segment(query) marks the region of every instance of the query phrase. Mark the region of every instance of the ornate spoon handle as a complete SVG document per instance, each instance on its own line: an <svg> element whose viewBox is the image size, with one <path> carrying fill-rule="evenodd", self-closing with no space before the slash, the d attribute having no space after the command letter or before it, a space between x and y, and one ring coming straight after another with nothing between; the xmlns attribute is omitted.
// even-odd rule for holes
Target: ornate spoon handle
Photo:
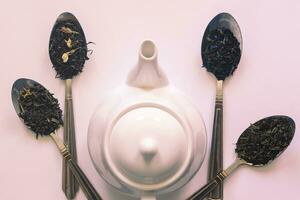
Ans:
<svg viewBox="0 0 300 200"><path fill-rule="evenodd" d="M208 180L210 180L214 178L222 169L223 171L223 81L218 79L217 84L216 97L215 108L214 119L212 137L211 148L210 152L209 165ZM219 183L213 191L209 194L209 198L207 199L218 200L222 200L223 198L223 184Z"/></svg>
<svg viewBox="0 0 300 200"><path fill-rule="evenodd" d="M72 160L72 157L68 149L64 143L62 141L55 133L51 133L50 135L54 142L55 142L63 157L67 161L69 168L73 174L80 186L86 196L88 200L102 200L102 199L88 179L77 163Z"/></svg>
<svg viewBox="0 0 300 200"><path fill-rule="evenodd" d="M243 160L238 158L235 162L230 165L226 170L223 170L220 172L212 179L205 185L197 191L191 196L186 200L202 200L207 197L208 194L212 191L229 176L232 172L236 170L240 165L247 164L246 161Z"/></svg>
<svg viewBox="0 0 300 200"><path fill-rule="evenodd" d="M76 140L75 136L75 132L74 117L73 110L72 89L72 80L68 78L65 82L65 99L64 120L64 141L67 145L70 152L71 153L73 162L77 162ZM67 159L63 159L62 183L62 187L65 194L68 199L71 199L75 198L76 194L77 193L79 188L74 176L69 167Z"/></svg>

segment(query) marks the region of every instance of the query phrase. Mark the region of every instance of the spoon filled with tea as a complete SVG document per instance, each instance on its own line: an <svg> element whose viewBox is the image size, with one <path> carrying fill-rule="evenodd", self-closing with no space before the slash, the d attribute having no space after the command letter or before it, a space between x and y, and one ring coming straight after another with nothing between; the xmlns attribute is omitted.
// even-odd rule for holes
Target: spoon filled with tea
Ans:
<svg viewBox="0 0 300 200"><path fill-rule="evenodd" d="M100 200L102 199L97 192L84 173L78 165L73 159L68 148L59 137L55 131L63 124L62 115L62 111L59 106L58 100L44 87L40 84L32 80L23 78L15 81L12 87L11 96L12 94L12 102L14 107L17 114L28 128L35 133L37 138L40 136L50 136L57 146L61 154L66 161L69 167L77 182L78 182L87 198L87 199L92 200Z"/></svg>
<svg viewBox="0 0 300 200"><path fill-rule="evenodd" d="M242 36L241 31L237 22L230 13L220 13L211 20L207 27L203 36L201 50L203 65L207 70L209 72L213 74L217 80L215 106L213 127L209 163L209 167L208 178L209 180L216 176L219 171L223 170L223 83L226 78L233 74L237 67L241 58L242 46ZM213 190L209 197L213 199L223 200L223 187L221 183L215 190Z"/></svg>
<svg viewBox="0 0 300 200"><path fill-rule="evenodd" d="M237 158L227 169L220 172L204 186L186 200L201 200L207 197L208 194L221 183L233 172L241 165L255 166L259 167L264 166L268 164L284 152L291 142L294 136L295 130L295 123L293 119L287 116L278 115L261 119L248 127L240 136L237 141L236 146L235 152L237 153Z"/></svg>
<svg viewBox="0 0 300 200"><path fill-rule="evenodd" d="M59 15L52 29L49 44L49 56L54 68L56 71L56 77L65 81L65 95L64 118L64 141L68 146L75 163L77 160L76 141L73 105L72 88L72 79L77 75L81 73L84 67L85 61L88 59L87 54L88 52L86 38L80 23L74 15L68 12L65 12ZM72 199L75 197L78 190L78 185L69 168L66 160L63 160L62 187L65 194L68 199Z"/></svg>

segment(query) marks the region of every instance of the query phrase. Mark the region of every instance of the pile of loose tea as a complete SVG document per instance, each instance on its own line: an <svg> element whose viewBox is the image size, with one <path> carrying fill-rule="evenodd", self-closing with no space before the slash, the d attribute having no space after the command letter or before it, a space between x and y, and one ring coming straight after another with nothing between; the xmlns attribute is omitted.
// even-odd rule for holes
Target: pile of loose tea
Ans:
<svg viewBox="0 0 300 200"><path fill-rule="evenodd" d="M83 32L81 26L77 23L71 20L67 21L59 22L54 26L53 32L52 30L49 46L50 59L51 59L53 66L57 73L56 77L60 78L64 80L69 79L78 74L81 73L84 66L86 60L88 60L87 53L88 52L86 40Z"/></svg>
<svg viewBox="0 0 300 200"><path fill-rule="evenodd" d="M222 28L223 29L216 29L209 32L208 33L205 39L206 41L205 45L202 50L203 65L207 70L215 75L218 80L223 80L234 72L240 60L241 54L240 43L230 30Z"/></svg>
<svg viewBox="0 0 300 200"><path fill-rule="evenodd" d="M20 95L18 100L21 112L20 111L19 116L23 119L26 126L28 126L31 130L37 134L37 138L40 135L48 135L53 132L57 129L63 124L62 117L62 111L59 106L58 100L46 89L40 85L34 83L31 87L24 88L20 91Z"/></svg>
<svg viewBox="0 0 300 200"><path fill-rule="evenodd" d="M247 129L244 131L238 140L235 150L239 157L246 161L255 165L263 165L275 159L290 143L294 135L295 128L295 124L290 118L282 116L276 116L263 119L253 124Z"/></svg>

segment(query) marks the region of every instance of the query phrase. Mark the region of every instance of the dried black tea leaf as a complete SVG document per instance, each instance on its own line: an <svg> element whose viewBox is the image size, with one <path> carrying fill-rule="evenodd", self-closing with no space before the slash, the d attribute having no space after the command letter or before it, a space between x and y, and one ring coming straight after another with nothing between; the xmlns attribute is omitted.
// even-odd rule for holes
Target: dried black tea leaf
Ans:
<svg viewBox="0 0 300 200"><path fill-rule="evenodd" d="M26 126L36 133L38 138L39 135L48 135L53 132L57 129L63 124L62 117L62 111L59 106L58 100L46 89L40 85L35 83L31 86L29 86L20 91L20 94L18 99L20 110L19 117L23 119Z"/></svg>
<svg viewBox="0 0 300 200"><path fill-rule="evenodd" d="M57 22L52 31L49 46L49 50L50 58L54 68L58 74L55 76L64 80L66 79L70 79L80 73L81 73L84 66L86 60L88 60L87 54L89 51L87 47L88 43L87 43L82 29L78 22L71 20L61 21Z"/></svg>
<svg viewBox="0 0 300 200"><path fill-rule="evenodd" d="M223 29L216 29L209 31L206 37L206 42L207 42L202 50L203 65L207 70L215 75L218 80L223 80L234 72L240 60L241 54L240 43L234 35L229 29L221 28Z"/></svg>
<svg viewBox="0 0 300 200"><path fill-rule="evenodd" d="M291 124L291 119L284 116L281 117L278 116L274 117L265 118L253 124L247 129L243 132L237 142L235 150L239 157L246 161L255 165L263 165L275 159L290 143L294 135L295 126L294 122Z"/></svg>

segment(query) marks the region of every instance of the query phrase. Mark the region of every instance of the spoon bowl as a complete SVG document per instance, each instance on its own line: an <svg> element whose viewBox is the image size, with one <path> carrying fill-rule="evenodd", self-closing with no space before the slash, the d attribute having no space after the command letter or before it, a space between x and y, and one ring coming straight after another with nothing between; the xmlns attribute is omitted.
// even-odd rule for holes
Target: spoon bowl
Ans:
<svg viewBox="0 0 300 200"><path fill-rule="evenodd" d="M201 51L203 52L205 48L208 43L207 37L209 33L210 32L217 29L227 29L231 31L240 44L240 48L242 52L243 43L241 30L238 23L232 15L228 13L221 13L217 15L210 21L210 22L206 28L206 29L203 36Z"/></svg>
<svg viewBox="0 0 300 200"><path fill-rule="evenodd" d="M237 141L235 150L239 158L244 160L253 166L263 166L271 162L284 152L290 143L294 136L295 130L295 122L290 117L281 115L278 115L264 118L250 125L240 136Z"/></svg>
<svg viewBox="0 0 300 200"><path fill-rule="evenodd" d="M216 77L218 81L223 81L235 71L240 60L242 51L242 36L240 28L236 20L228 13L220 13L211 20L206 29L203 36L201 49L201 53L203 62L203 66Z"/></svg>
<svg viewBox="0 0 300 200"><path fill-rule="evenodd" d="M37 87L38 87L44 90L44 91L48 91L44 86L37 82L33 80L24 78L19 78L21 79L16 80L13 84L11 92L11 96L13 105L18 116L22 111L21 107L20 106L20 100L21 92L25 90L24 89L30 90L30 88ZM58 107L56 107L55 111L59 111L61 109Z"/></svg>
<svg viewBox="0 0 300 200"><path fill-rule="evenodd" d="M68 12L65 12L59 15L52 29L50 37L49 46L49 56L54 68L57 73L57 77L63 80L70 79L82 72L82 69L87 58L86 56L87 52L87 44L84 32L79 22L76 17L72 14ZM68 40L65 38L68 37Z"/></svg>

